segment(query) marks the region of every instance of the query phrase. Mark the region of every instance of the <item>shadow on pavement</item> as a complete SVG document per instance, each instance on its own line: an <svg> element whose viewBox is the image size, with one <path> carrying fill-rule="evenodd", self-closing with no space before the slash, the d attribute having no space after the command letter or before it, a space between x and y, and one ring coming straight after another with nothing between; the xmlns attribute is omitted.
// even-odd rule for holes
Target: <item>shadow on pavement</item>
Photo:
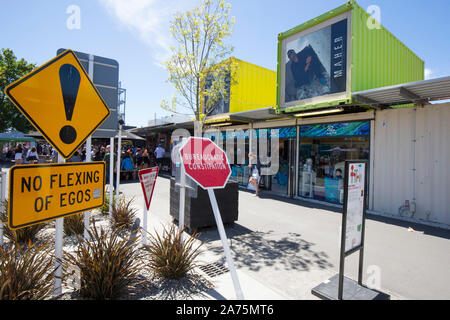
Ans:
<svg viewBox="0 0 450 320"><path fill-rule="evenodd" d="M315 244L306 240L302 239L301 235L296 233L290 233L276 234L272 231L266 232L252 231L235 223L235 226L226 228L226 232L233 254L235 266L246 267L254 272L266 267L273 267L279 270L288 270L307 271L313 268L326 269L334 267L328 260L328 255L324 252L315 251L313 248ZM216 229L205 231L199 238L205 242L206 249L217 257L220 262L224 263L225 259L222 247L218 233Z"/></svg>
<svg viewBox="0 0 450 320"><path fill-rule="evenodd" d="M447 239L450 239L450 230L442 228L421 224L418 222L413 222L404 220L400 220L400 217L397 219L393 217L387 217L379 215L372 213L367 213L366 219L368 220L380 222L408 229L409 227L413 228L416 232L422 232L426 235L429 235ZM342 213L342 208L337 207L320 203L315 203L298 199L289 198L278 195L268 193L263 191L260 197L262 199L270 199L275 201L279 201L307 208L325 210L332 212L338 213ZM251 193L253 192L241 189L240 188L240 192L246 192Z"/></svg>

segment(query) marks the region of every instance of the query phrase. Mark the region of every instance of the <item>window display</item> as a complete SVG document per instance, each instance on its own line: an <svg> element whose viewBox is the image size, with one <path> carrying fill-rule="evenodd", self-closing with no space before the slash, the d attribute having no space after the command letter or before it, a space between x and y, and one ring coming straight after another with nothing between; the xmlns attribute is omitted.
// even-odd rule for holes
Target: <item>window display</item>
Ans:
<svg viewBox="0 0 450 320"><path fill-rule="evenodd" d="M300 129L299 179L299 185L298 192L299 196L336 203L343 203L343 176L345 164L345 160L369 160L369 155L370 141L369 137L370 131L370 122L352 122L350 123L340 123L303 126Z"/></svg>

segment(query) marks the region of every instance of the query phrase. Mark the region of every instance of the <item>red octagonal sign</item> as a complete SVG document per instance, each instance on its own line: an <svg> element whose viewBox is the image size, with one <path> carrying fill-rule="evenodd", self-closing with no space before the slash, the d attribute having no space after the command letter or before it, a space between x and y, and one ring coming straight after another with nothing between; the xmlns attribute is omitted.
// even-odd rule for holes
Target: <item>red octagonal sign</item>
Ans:
<svg viewBox="0 0 450 320"><path fill-rule="evenodd" d="M185 173L196 182L204 189L215 189L224 188L231 173L230 166L225 152L212 141L208 138L190 137L180 149L180 158L184 167Z"/></svg>

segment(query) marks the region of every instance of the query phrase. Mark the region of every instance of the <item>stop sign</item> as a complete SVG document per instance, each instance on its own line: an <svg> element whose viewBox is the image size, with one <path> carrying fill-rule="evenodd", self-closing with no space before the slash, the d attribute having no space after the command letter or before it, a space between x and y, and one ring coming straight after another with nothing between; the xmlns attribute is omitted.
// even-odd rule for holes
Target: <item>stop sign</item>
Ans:
<svg viewBox="0 0 450 320"><path fill-rule="evenodd" d="M224 188L231 173L231 171L227 157L225 152L212 141L208 138L190 137L180 149L180 158L186 174L203 188L206 189L215 189Z"/></svg>

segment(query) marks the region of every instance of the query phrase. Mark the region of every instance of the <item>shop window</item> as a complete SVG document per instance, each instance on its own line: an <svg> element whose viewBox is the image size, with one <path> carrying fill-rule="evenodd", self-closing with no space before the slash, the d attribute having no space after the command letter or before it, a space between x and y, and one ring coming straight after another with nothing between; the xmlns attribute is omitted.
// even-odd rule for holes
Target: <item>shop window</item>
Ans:
<svg viewBox="0 0 450 320"><path fill-rule="evenodd" d="M370 138L370 122L351 122L349 123L343 123L325 124L302 126L300 130L299 178L298 195L304 197L336 203L343 203L343 183L345 163L346 160L369 160Z"/></svg>

